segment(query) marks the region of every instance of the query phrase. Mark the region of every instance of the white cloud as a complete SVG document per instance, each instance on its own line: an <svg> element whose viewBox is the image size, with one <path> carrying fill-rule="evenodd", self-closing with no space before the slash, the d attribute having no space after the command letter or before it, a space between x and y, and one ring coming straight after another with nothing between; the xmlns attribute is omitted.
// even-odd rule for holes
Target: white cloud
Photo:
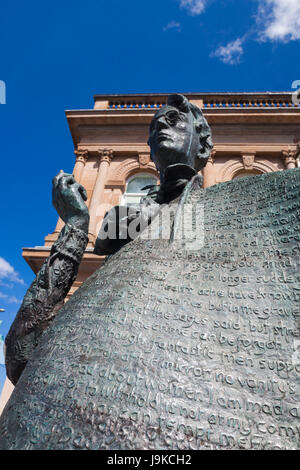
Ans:
<svg viewBox="0 0 300 470"><path fill-rule="evenodd" d="M10 281L24 285L24 281L19 276L19 275L11 265L4 258L0 257L0 280L3 279L9 279Z"/></svg>
<svg viewBox="0 0 300 470"><path fill-rule="evenodd" d="M243 49L242 44L243 44L243 40L242 38L238 38L235 40L230 42L226 45L224 46L220 46L216 51L211 54L211 57L217 57L223 62L227 64L233 65L239 63L241 57L243 53Z"/></svg>
<svg viewBox="0 0 300 470"><path fill-rule="evenodd" d="M259 7L257 17L257 22L261 30L260 33L260 38L263 40L278 41L288 42L287 41L300 39L300 0L259 0Z"/></svg>
<svg viewBox="0 0 300 470"><path fill-rule="evenodd" d="M1 292L0 293L0 299L3 299L6 303L13 304L11 303L20 304L21 302L22 301L18 299L14 296L8 295Z"/></svg>
<svg viewBox="0 0 300 470"><path fill-rule="evenodd" d="M0 279L0 286L7 288L13 288L13 284L12 283L8 283L4 282Z"/></svg>
<svg viewBox="0 0 300 470"><path fill-rule="evenodd" d="M172 21L168 23L163 29L163 31L166 31L170 29L177 29L178 32L181 32L181 25L180 23L175 21Z"/></svg>
<svg viewBox="0 0 300 470"><path fill-rule="evenodd" d="M207 2L207 0L180 0L180 7L185 9L189 12L188 13L194 16L201 14L204 10Z"/></svg>

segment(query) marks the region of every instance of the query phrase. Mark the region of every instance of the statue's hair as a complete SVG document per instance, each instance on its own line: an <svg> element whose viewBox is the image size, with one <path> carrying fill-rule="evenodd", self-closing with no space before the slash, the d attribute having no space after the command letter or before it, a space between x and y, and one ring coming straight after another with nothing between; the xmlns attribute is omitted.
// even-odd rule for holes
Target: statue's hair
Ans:
<svg viewBox="0 0 300 470"><path fill-rule="evenodd" d="M168 96L167 105L174 107L180 111L186 113L191 112L194 118L195 125L196 131L199 135L200 145L200 150L196 157L195 163L197 171L205 166L210 155L211 149L213 148L212 135L210 127L201 110L197 105L190 103L186 97L180 94L173 94Z"/></svg>

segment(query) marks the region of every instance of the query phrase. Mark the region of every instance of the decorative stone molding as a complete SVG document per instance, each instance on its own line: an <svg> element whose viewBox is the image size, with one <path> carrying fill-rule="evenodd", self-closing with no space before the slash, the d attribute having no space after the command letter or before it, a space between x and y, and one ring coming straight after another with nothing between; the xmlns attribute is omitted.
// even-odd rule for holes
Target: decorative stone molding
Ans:
<svg viewBox="0 0 300 470"><path fill-rule="evenodd" d="M114 152L112 149L108 149L104 148L105 149L98 149L98 151L97 152L100 160L100 164L103 162L108 162L106 163L110 164L114 156Z"/></svg>
<svg viewBox="0 0 300 470"><path fill-rule="evenodd" d="M297 164L297 157L299 154L299 148L296 150L290 150L290 149L286 151L284 150L281 152L282 158L287 169L296 168Z"/></svg>
<svg viewBox="0 0 300 470"><path fill-rule="evenodd" d="M298 142L297 147L296 163L297 167L300 167L300 142Z"/></svg>
<svg viewBox="0 0 300 470"><path fill-rule="evenodd" d="M241 154L241 155L243 163L243 166L245 170L252 170L254 166L255 158L255 153L245 153Z"/></svg>
<svg viewBox="0 0 300 470"><path fill-rule="evenodd" d="M106 181L105 188L108 189L120 189L123 193L125 190L125 186L126 186L125 182L121 182L118 180L114 180L110 179Z"/></svg>
<svg viewBox="0 0 300 470"><path fill-rule="evenodd" d="M231 160L222 167L218 176L216 179L217 183L229 181L233 179L238 173L245 170L245 167L242 161L233 161ZM268 161L258 161L260 162L254 160L251 170L256 170L262 173L267 173L271 172L278 171L278 168L272 162Z"/></svg>
<svg viewBox="0 0 300 470"><path fill-rule="evenodd" d="M74 154L76 155L76 162L79 162L85 164L88 159L89 152L87 151L89 150L76 149L78 150L74 150Z"/></svg>
<svg viewBox="0 0 300 470"><path fill-rule="evenodd" d="M75 165L73 170L73 174L76 181L80 183L82 178L83 171L86 163L88 159L89 152L85 149L75 149L74 152L76 159ZM60 224L59 228L61 226L61 222Z"/></svg>
<svg viewBox="0 0 300 470"><path fill-rule="evenodd" d="M144 168L145 167L149 164L150 160L150 153L148 152L139 152L138 156L139 162L140 167Z"/></svg>
<svg viewBox="0 0 300 470"><path fill-rule="evenodd" d="M214 164L215 158L217 152L214 148L213 151L212 149L209 157L207 163L212 164Z"/></svg>
<svg viewBox="0 0 300 470"><path fill-rule="evenodd" d="M124 185L126 181L132 174L141 170L141 167L137 159L128 158L119 164L117 168L114 171L110 173L110 180L118 181ZM148 164L142 167L143 171L148 171L158 176L158 173L153 162L149 160Z"/></svg>
<svg viewBox="0 0 300 470"><path fill-rule="evenodd" d="M138 171L140 168L139 163L131 158L125 160L120 163L114 172L110 176L111 179L120 181L125 182L128 176L135 171Z"/></svg>

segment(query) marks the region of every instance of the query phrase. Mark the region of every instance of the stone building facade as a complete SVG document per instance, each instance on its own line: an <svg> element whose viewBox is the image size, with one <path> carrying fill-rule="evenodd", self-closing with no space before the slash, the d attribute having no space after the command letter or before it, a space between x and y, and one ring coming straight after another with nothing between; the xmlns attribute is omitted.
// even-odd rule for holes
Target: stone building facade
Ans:
<svg viewBox="0 0 300 470"><path fill-rule="evenodd" d="M93 246L106 211L113 206L124 202L137 201L140 195L140 189L147 181L152 182L158 181L159 176L150 158L150 153L147 141L149 124L156 110L166 103L168 94L145 94L141 95L95 95L93 109L65 111L74 145L75 162L73 173L76 179L86 188L88 196L87 204L90 212L89 243L80 266L77 278L70 291L69 296L100 266L104 258L93 254ZM245 176L284 170L298 166L298 157L300 153L300 107L293 103L292 93L189 93L184 95L192 102L201 107L212 129L214 147L207 165L202 171L205 187ZM36 274L44 261L48 257L52 243L56 240L63 224L59 219L54 232L46 236L44 247L23 248L23 256ZM3 389L2 404L6 401L11 389L8 383Z"/></svg>
<svg viewBox="0 0 300 470"><path fill-rule="evenodd" d="M124 202L130 182L135 179L137 185L140 177L143 183L147 177L154 182L159 179L154 165L151 161L147 141L149 124L155 111L166 103L167 94L147 94L143 95L95 95L94 100L94 108L89 110L79 110L65 111L74 145L75 161L73 175L87 189L90 216L89 243L79 270L78 276L69 295L91 274L102 264L103 258L93 254L93 246L106 211L113 206ZM205 187L246 175L262 174L296 167L300 140L300 107L294 105L291 93L193 93L185 94L190 101L201 107L212 129L214 145L212 153L207 165L202 172ZM24 248L23 256L36 274L49 252L52 243L57 238L63 224L60 219L53 233L46 236L44 247Z"/></svg>

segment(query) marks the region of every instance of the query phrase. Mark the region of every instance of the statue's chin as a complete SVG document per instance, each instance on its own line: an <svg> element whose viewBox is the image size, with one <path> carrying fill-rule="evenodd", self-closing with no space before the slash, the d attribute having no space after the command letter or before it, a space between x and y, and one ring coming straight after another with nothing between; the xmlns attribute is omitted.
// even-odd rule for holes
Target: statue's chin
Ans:
<svg viewBox="0 0 300 470"><path fill-rule="evenodd" d="M193 165L193 159L191 159L180 149L172 141L166 140L159 144L159 146L156 151L155 160L158 164L158 167L163 170L169 166L179 163L189 165Z"/></svg>

